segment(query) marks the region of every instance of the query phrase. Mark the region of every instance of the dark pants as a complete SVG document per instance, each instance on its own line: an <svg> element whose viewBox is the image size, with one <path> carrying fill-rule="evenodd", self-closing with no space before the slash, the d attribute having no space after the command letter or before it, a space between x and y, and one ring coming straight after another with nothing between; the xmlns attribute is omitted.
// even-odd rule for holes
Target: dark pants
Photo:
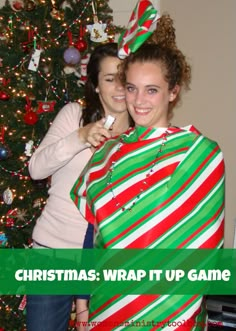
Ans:
<svg viewBox="0 0 236 331"><path fill-rule="evenodd" d="M78 296L68 295L28 295L27 298L26 315L26 319L27 331L67 331L69 322L73 299L76 298L89 299L89 295L82 295ZM85 237L83 248L93 248L93 226L89 223Z"/></svg>
<svg viewBox="0 0 236 331"><path fill-rule="evenodd" d="M70 317L73 299L73 295L28 295L27 298L26 317L27 331L64 331L68 330L68 324Z"/></svg>

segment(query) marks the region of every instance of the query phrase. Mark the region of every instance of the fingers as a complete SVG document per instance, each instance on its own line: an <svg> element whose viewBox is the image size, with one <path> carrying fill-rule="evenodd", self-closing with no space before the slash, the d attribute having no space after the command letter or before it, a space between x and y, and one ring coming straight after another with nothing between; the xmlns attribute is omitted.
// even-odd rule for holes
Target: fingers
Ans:
<svg viewBox="0 0 236 331"><path fill-rule="evenodd" d="M110 138L111 136L112 135L108 132L102 129L94 132L90 132L87 139L90 144L94 147L97 147L105 141L105 140Z"/></svg>
<svg viewBox="0 0 236 331"><path fill-rule="evenodd" d="M111 133L108 129L104 128L103 124L103 120L97 122L92 124L88 131L87 137L87 141L94 147L98 147L101 144L107 139L111 138Z"/></svg>

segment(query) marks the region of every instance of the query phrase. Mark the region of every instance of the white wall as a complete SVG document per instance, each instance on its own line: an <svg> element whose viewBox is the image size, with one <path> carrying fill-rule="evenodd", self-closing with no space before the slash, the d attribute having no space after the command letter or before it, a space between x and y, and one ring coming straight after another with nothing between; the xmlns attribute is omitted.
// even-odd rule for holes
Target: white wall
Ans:
<svg viewBox="0 0 236 331"><path fill-rule="evenodd" d="M126 26L130 17L131 13L135 7L138 1L136 0L111 0L109 1L109 5L113 10L113 17L115 25ZM156 0L151 0L156 9L160 10L160 1Z"/></svg>

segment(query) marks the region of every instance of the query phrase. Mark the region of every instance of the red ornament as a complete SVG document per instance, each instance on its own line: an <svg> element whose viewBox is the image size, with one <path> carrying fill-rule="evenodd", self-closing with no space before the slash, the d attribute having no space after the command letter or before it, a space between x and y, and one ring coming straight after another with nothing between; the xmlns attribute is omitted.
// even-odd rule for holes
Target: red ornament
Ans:
<svg viewBox="0 0 236 331"><path fill-rule="evenodd" d="M5 101L9 100L10 96L5 92L4 91L0 91L0 100Z"/></svg>
<svg viewBox="0 0 236 331"><path fill-rule="evenodd" d="M23 1L16 0L12 2L11 7L12 9L16 11L21 11L22 9L23 11L24 5Z"/></svg>
<svg viewBox="0 0 236 331"><path fill-rule="evenodd" d="M82 52L86 50L88 46L86 40L83 39L84 35L84 28L81 24L80 28L79 37L77 41L74 45L80 52Z"/></svg>
<svg viewBox="0 0 236 331"><path fill-rule="evenodd" d="M23 311L25 308L27 303L27 299L26 295L24 295L20 304L18 308L19 310Z"/></svg>
<svg viewBox="0 0 236 331"><path fill-rule="evenodd" d="M34 111L30 111L28 112L24 115L24 119L25 123L29 125L33 125L38 121L38 117L36 113Z"/></svg>
<svg viewBox="0 0 236 331"><path fill-rule="evenodd" d="M9 210L6 215L7 216L6 219L6 227L13 227L14 225L15 220L14 216L18 215L17 214L17 209L12 209L14 210ZM12 216L14 217L11 217Z"/></svg>
<svg viewBox="0 0 236 331"><path fill-rule="evenodd" d="M87 42L81 37L80 37L77 42L74 46L81 52L84 52L87 48Z"/></svg>
<svg viewBox="0 0 236 331"><path fill-rule="evenodd" d="M32 42L27 42L29 41L25 42L22 42L21 45L22 49L24 53L29 53L32 49Z"/></svg>
<svg viewBox="0 0 236 331"><path fill-rule="evenodd" d="M52 100L50 101L37 101L38 105L38 108L36 112L37 114L41 114L46 112L50 112L54 111L54 107L56 103L56 101Z"/></svg>

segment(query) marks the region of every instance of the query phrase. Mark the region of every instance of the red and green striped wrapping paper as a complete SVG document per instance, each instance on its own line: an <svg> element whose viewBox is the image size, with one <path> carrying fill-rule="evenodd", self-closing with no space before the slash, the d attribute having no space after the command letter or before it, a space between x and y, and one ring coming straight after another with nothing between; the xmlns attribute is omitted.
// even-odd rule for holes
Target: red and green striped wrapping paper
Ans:
<svg viewBox="0 0 236 331"><path fill-rule="evenodd" d="M140 0L135 7L128 22L127 29L123 32L121 34L118 41L118 56L122 59L129 55L131 52L135 52L152 34L156 27L157 21L160 16L157 11L153 6L151 1L147 0Z"/></svg>
<svg viewBox="0 0 236 331"><path fill-rule="evenodd" d="M137 127L122 135L122 145L119 149L120 138L108 140L94 155L89 164L85 175L79 178L72 189L71 196L75 203L86 218L96 226L95 248L164 248L176 249L185 248L219 248L223 246L224 224L224 162L222 153L217 143L205 137L192 126L182 128L172 127L168 129L167 140L162 150L158 155L156 164L150 177L146 178L163 141L163 130ZM91 297L91 306L90 322L95 324L89 328L94 331L119 330L205 330L204 324L207 320L202 295L117 295L108 299L102 292ZM130 212L128 208L140 193L144 178L147 183L145 189ZM112 178L113 194L108 184L109 180L109 171L113 161L114 167ZM144 324L151 321L161 322L149 326ZM126 209L117 207L117 201ZM124 325L117 326L111 325L119 323Z"/></svg>

